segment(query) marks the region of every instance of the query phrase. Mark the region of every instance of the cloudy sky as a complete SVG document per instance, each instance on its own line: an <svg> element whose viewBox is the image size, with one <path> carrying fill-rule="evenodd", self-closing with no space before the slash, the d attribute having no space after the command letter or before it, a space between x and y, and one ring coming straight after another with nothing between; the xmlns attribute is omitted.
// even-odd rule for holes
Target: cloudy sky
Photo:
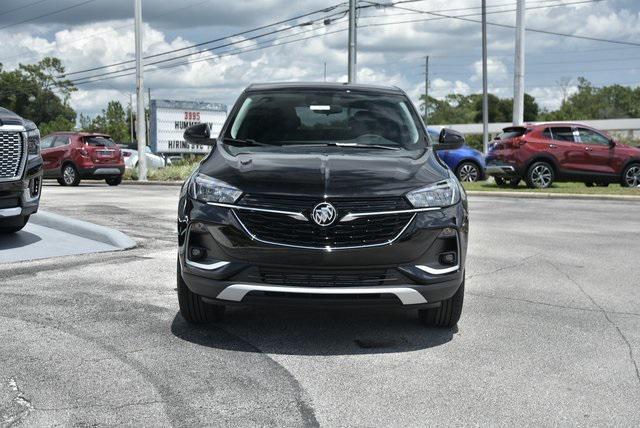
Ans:
<svg viewBox="0 0 640 428"><path fill-rule="evenodd" d="M346 81L347 58L346 3L315 0L143 0L144 36L144 54L149 62L164 61L147 67L144 84L152 89L152 98L211 101L232 104L242 89L252 82L303 80L323 81L325 62L328 81ZM415 99L424 91L424 56L430 55L430 93L438 98L452 92L467 94L481 91L481 37L479 0L375 1L359 0L358 35L358 82L398 85ZM578 76L585 76L597 86L616 83L635 86L640 83L640 0L527 0L527 28L632 43L637 46L532 32L526 32L526 89L542 106L552 109L558 106L564 89L572 90ZM49 56L60 57L69 73L129 61L134 58L133 0L1 0L0 9L0 62L5 70ZM488 25L490 91L502 97L512 96L514 36L515 0L487 0L488 22L507 26ZM79 112L95 116L112 98L128 104L129 94L135 90L135 80L129 69L133 63L68 75L80 84L70 103ZM252 32L247 31L311 12L317 13ZM465 19L451 19L446 16L457 16ZM182 49L171 54L162 53Z"/></svg>

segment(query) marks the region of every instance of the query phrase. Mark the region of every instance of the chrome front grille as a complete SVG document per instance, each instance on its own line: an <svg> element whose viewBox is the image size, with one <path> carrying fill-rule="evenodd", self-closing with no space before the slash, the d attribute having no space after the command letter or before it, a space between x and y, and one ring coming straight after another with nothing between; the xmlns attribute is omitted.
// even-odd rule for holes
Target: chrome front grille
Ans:
<svg viewBox="0 0 640 428"><path fill-rule="evenodd" d="M20 132L6 131L0 130L0 180L7 179L15 179L21 176L24 153L24 144L22 140Z"/></svg>
<svg viewBox="0 0 640 428"><path fill-rule="evenodd" d="M254 238L265 243L293 247L312 249L344 249L370 247L390 244L402 233L412 220L415 214L403 197L379 198L335 198L328 200L336 208L338 220L328 226L319 226L311 218L311 210L320 200L313 198L279 197L263 195L244 195L238 204L248 209L236 209L235 214L247 233ZM356 217L345 221L347 214L368 213L376 212L380 215ZM282 211L301 213L303 221L282 213ZM249 209L248 207L261 209L259 211Z"/></svg>

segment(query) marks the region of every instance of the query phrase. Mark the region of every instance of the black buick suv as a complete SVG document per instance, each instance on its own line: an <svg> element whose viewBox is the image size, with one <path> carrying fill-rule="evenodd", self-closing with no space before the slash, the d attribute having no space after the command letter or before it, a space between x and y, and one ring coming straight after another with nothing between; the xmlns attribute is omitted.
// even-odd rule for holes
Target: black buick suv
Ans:
<svg viewBox="0 0 640 428"><path fill-rule="evenodd" d="M40 137L39 130L33 122L24 119L9 110L0 107L0 233L12 233L21 230L27 223L30 215L37 211L40 198L43 162L40 151Z"/></svg>
<svg viewBox="0 0 640 428"><path fill-rule="evenodd" d="M315 304L398 305L419 310L420 319L427 325L449 327L456 325L462 311L468 227L467 197L455 176L436 156L433 146L438 143L453 150L465 142L455 131L443 130L437 143L430 141L422 120L405 93L396 88L348 84L264 84L248 86L237 101L216 139L211 138L209 124L196 124L185 131L185 139L192 144L212 145L213 149L181 188L178 217L179 248L177 274L179 307L185 320L195 323L219 319L229 304Z"/></svg>

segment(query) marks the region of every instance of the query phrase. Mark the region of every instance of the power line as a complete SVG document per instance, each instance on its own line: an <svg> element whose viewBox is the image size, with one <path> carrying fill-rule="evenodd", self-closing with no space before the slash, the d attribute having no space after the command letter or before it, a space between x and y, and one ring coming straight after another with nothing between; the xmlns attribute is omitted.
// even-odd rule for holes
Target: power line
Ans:
<svg viewBox="0 0 640 428"><path fill-rule="evenodd" d="M121 29L134 27L133 23L108 29L110 30L102 31L84 37L76 38L70 41L63 43L56 42L56 48L63 46L72 45L80 41L93 39L103 34L105 34ZM210 2L212 0L202 0L187 5L183 5L177 8L170 8L159 14L153 16L149 19L155 19L196 6L201 4ZM29 55L19 54L1 58L0 61L16 58L33 58L42 54L35 52ZM50 1L48 0L40 0L43 1Z"/></svg>
<svg viewBox="0 0 640 428"><path fill-rule="evenodd" d="M0 12L0 16L1 16L23 9L42 3L43 3L50 0L41 0L25 5L21 6L2 12Z"/></svg>
<svg viewBox="0 0 640 428"><path fill-rule="evenodd" d="M1 30L36 20L70 10L71 9L85 5L92 2L97 0L86 0L86 1L61 9L31 18L18 22L10 24L0 27L0 31Z"/></svg>
<svg viewBox="0 0 640 428"><path fill-rule="evenodd" d="M640 47L640 43L625 41L601 38L571 34L531 28L527 28L524 30L531 32L553 35L586 40L633 46ZM404 8L405 7L391 6L397 8L415 11L415 12L433 15L443 19L455 19L468 22L477 23L481 23L481 21L475 19L471 19L466 16L472 16L474 15L460 16L456 16L444 14L436 12ZM557 5L540 6L529 8L526 10L539 9L550 7L565 6L577 4L601 2L606 0L584 0L579 2L565 3ZM398 21L390 23L384 23L370 24L360 27L371 26L379 26L413 22L419 22L435 20L433 17L429 19L419 20ZM487 21L487 25L511 29L515 29L515 25L501 24ZM510 11L497 11L495 12L487 12L493 14Z"/></svg>
<svg viewBox="0 0 640 428"><path fill-rule="evenodd" d="M190 45L185 47L174 49L151 55L145 56L144 59L148 59L157 57L194 48L221 41L227 39L244 35L264 29L316 14L324 12L329 12L343 5L345 3L341 3L329 7L317 10L280 21L243 31L230 35L202 42ZM59 77L64 77L72 75L85 73L91 71L95 71L116 66L123 65L135 62L135 60L127 60L102 66L100 66L66 73ZM291 28L305 24L305 23L289 27ZM188 54L200 53L202 51L199 51ZM284 31L287 29L281 29L277 31Z"/></svg>
<svg viewBox="0 0 640 428"><path fill-rule="evenodd" d="M276 33L286 31L299 26L303 24L299 24L295 26L291 26L265 33L240 41L228 43L178 56L149 63L146 65L154 65L167 62L205 52L207 52L256 39ZM126 69L115 70L91 76L86 76L78 78L77 82L82 81L86 79L99 78L109 75L113 75L134 69L131 67ZM90 71L102 69L117 65L122 65L131 61L125 61L123 62L69 73L64 74L65 77ZM320 12L314 11L300 16L281 21L277 23L258 28L267 28L271 26L308 16ZM329 8L323 9L320 11L330 11L342 5L340 3ZM177 50L168 51L161 54L156 54L145 58L155 57L173 52ZM361 6L361 8L373 7L379 3L368 2L372 4L368 6ZM244 31L237 34L245 34L257 30L253 29ZM214 40L224 40L234 36L228 36ZM197 45L212 43L213 41L203 42ZM386 5L396 5L404 2L397 2ZM431 18L428 20L445 19L441 17L436 18ZM504 13L508 11L496 11L495 13ZM185 47L178 50L184 50L190 47ZM329 16L343 14L341 12ZM590 1L602 1L600 0L587 0ZM323 19L319 17L316 21ZM385 23L390 25L395 23ZM420 2L425 0L416 0Z"/></svg>

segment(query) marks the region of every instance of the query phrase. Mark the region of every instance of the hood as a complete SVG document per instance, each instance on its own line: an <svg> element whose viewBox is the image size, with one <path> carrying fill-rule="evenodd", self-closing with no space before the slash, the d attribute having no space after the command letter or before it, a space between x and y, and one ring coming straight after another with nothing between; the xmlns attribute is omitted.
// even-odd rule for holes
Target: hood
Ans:
<svg viewBox="0 0 640 428"><path fill-rule="evenodd" d="M26 126L26 121L19 116L13 112L4 108L0 107L0 126L5 125L17 125Z"/></svg>
<svg viewBox="0 0 640 428"><path fill-rule="evenodd" d="M246 193L310 196L321 198L326 197L399 196L409 191L441 180L449 177L447 169L438 162L431 149L426 150L418 157L411 157L409 152L405 155L392 152L348 150L340 149L309 153L255 152L233 156L223 148L217 147L214 151L200 166L199 172L229 183Z"/></svg>

